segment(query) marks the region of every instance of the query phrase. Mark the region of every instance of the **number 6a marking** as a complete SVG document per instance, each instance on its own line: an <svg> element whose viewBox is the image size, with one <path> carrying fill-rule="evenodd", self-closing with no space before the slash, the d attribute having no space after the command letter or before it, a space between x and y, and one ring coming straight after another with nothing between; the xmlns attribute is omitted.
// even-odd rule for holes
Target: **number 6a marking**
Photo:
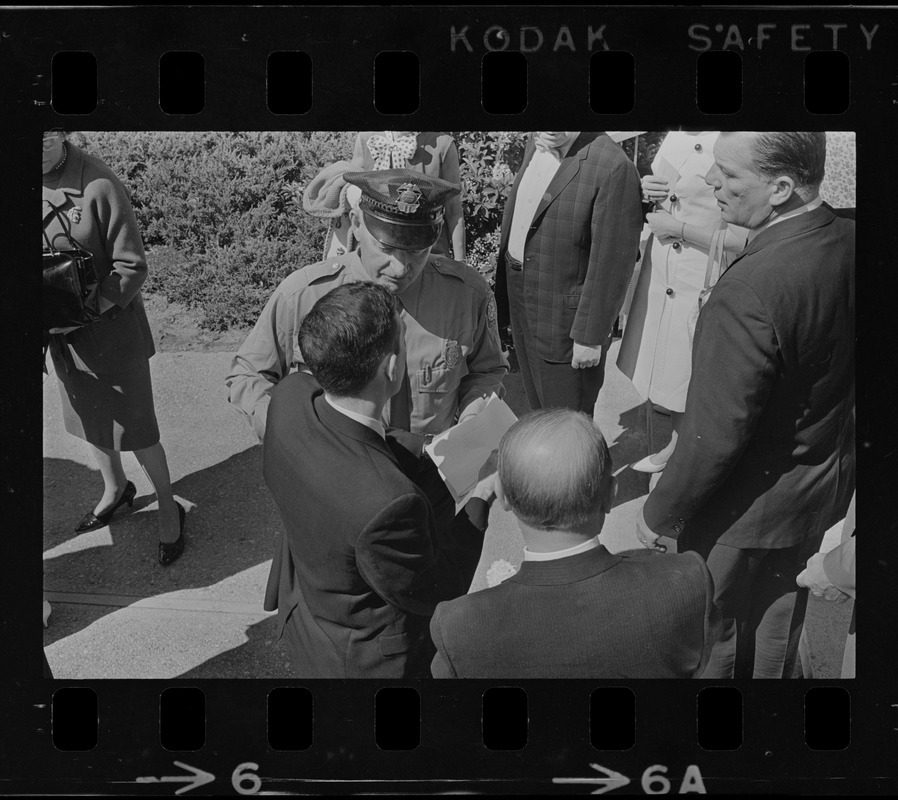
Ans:
<svg viewBox="0 0 898 800"><path fill-rule="evenodd" d="M665 765L653 765L644 771L641 781L643 792L650 795L670 793L671 783L665 776L668 770ZM693 793L707 794L698 765L688 765L679 789L678 794Z"/></svg>

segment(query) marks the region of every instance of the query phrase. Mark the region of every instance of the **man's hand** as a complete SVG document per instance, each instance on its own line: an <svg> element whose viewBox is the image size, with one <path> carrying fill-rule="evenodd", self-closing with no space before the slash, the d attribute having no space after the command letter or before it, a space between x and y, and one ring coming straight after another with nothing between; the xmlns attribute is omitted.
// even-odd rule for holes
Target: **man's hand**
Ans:
<svg viewBox="0 0 898 800"><path fill-rule="evenodd" d="M646 202L661 202L667 199L670 190L668 181L664 178L653 175L646 175L641 180L643 197Z"/></svg>
<svg viewBox="0 0 898 800"><path fill-rule="evenodd" d="M663 245L679 239L682 227L682 223L676 221L671 214L663 210L657 210L646 215L646 220L651 230Z"/></svg>
<svg viewBox="0 0 898 800"><path fill-rule="evenodd" d="M574 342L573 349L573 355L571 365L575 369L582 369L596 366L600 363L602 355L602 346L593 347Z"/></svg>
<svg viewBox="0 0 898 800"><path fill-rule="evenodd" d="M480 397L468 404L460 414L458 421L458 425L471 418L484 409L487 403L489 398L485 397Z"/></svg>
<svg viewBox="0 0 898 800"><path fill-rule="evenodd" d="M663 545L657 544L660 536L652 531L646 523L644 517L643 510L641 507L637 513L636 524L637 537L641 544L648 549L657 551L663 553L667 552L667 547Z"/></svg>
<svg viewBox="0 0 898 800"><path fill-rule="evenodd" d="M823 569L825 553L817 553L808 560L806 567L795 579L798 586L808 588L812 595L823 598L828 601L839 603L849 599L849 595L843 592L832 584Z"/></svg>

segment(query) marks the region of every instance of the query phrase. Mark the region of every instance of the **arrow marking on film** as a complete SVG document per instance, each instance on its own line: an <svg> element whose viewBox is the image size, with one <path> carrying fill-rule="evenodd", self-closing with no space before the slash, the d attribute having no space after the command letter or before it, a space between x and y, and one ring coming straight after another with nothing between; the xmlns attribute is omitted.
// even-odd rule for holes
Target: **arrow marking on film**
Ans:
<svg viewBox="0 0 898 800"><path fill-rule="evenodd" d="M606 776L599 778L594 777L578 778L553 778L552 782L558 784L584 784L588 785L601 784L607 784L594 790L591 794L602 794L626 786L631 782L629 778L622 774L604 767L598 764L591 763L590 767Z"/></svg>
<svg viewBox="0 0 898 800"><path fill-rule="evenodd" d="M138 777L135 782L142 783L183 782L189 784L176 790L174 794L179 795L185 793L211 782L215 779L214 775L179 761L174 761L175 766L179 767L192 773L190 776L165 776L160 778L154 777Z"/></svg>

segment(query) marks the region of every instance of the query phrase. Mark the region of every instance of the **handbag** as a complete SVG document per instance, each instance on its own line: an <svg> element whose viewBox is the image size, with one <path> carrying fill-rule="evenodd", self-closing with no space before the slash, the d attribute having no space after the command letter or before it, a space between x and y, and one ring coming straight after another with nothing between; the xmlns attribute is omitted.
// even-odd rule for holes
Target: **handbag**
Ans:
<svg viewBox="0 0 898 800"><path fill-rule="evenodd" d="M692 345L700 312L709 299L712 289L726 268L726 257L724 250L727 227L727 222L721 221L720 225L714 232L711 240L703 288L698 295L697 301L691 310L686 321L690 345Z"/></svg>
<svg viewBox="0 0 898 800"><path fill-rule="evenodd" d="M74 239L63 219L63 232L50 239L45 229L43 233L46 246L43 250L43 284L42 313L43 329L50 334L63 334L90 324L99 318L95 290L98 283L91 253ZM68 241L69 247L65 249L57 249L54 241L63 234ZM62 217L58 209L54 206L57 217Z"/></svg>

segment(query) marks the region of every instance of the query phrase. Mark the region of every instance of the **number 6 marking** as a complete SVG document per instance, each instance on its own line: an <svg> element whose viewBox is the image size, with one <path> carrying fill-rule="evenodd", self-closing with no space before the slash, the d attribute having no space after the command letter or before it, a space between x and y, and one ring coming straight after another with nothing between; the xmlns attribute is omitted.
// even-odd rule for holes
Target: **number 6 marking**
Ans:
<svg viewBox="0 0 898 800"><path fill-rule="evenodd" d="M244 762L237 766L232 775L232 784L239 795L252 795L258 793L262 784L261 778L254 772L259 769L259 764L252 762Z"/></svg>

